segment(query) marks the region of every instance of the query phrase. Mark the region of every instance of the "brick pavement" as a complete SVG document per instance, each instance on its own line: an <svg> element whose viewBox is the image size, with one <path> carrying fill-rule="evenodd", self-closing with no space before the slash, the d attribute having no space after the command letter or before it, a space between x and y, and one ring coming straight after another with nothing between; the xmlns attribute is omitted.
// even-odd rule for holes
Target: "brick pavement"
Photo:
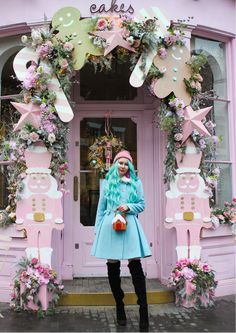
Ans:
<svg viewBox="0 0 236 333"><path fill-rule="evenodd" d="M111 306L88 307L58 307L54 316L42 319L38 319L34 316L26 313L16 313L8 308L7 304L0 303L0 311L5 318L0 319L0 332L138 332L138 306L126 306L127 320L128 322L125 328L116 326L115 321L115 307ZM178 308L172 303L168 304L157 304L149 306L150 320L150 327L149 332L235 332L235 295L221 297L216 299L216 307L204 310L197 310Z"/></svg>

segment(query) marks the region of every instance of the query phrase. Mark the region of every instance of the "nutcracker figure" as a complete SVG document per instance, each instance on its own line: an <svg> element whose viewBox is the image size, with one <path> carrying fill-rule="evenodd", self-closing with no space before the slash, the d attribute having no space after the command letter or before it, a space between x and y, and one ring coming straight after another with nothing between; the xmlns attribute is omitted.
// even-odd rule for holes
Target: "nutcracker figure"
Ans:
<svg viewBox="0 0 236 333"><path fill-rule="evenodd" d="M177 235L177 246L176 248L178 259L185 258L200 259L201 250L200 241L200 232L202 228L209 228L212 226L210 216L209 195L205 190L205 184L203 178L199 175L200 171L199 167L202 155L202 153L197 151L195 145L188 141L185 154L183 155L179 152L177 152L176 157L178 168L176 171L177 173L174 180L170 184L170 190L166 192L167 201L166 210L165 227L169 229L175 227Z"/></svg>
<svg viewBox="0 0 236 333"><path fill-rule="evenodd" d="M16 214L16 219L17 229L20 230L25 229L27 234L27 245L26 252L27 258L38 258L41 264L48 264L51 268L51 260L52 252L51 241L53 229L61 230L64 228L63 219L63 212L61 200L62 194L61 192L57 190L57 182L55 178L50 175L51 171L49 168L51 159L51 155L43 144L38 143L25 150L25 156L27 168L26 173L27 175L23 181L24 185L23 191L21 194L21 200L17 201Z"/></svg>

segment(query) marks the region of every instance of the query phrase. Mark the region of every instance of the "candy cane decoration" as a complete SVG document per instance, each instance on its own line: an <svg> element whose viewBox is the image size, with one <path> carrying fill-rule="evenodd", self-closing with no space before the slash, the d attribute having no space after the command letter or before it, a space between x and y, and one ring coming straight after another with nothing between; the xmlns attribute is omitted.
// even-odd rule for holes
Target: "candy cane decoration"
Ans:
<svg viewBox="0 0 236 333"><path fill-rule="evenodd" d="M129 81L132 86L137 88L142 86L149 71L152 64L153 60L157 53L157 50L150 50L146 56L145 61L144 60L144 54L141 55L132 73L131 74L130 79ZM151 7L149 8L140 10L138 15L133 19L136 21L142 21L144 20L157 18L158 20L159 26L157 30L156 31L156 35L159 37L163 37L167 30L167 28L170 24L170 22L164 15L160 10L159 8L155 7ZM141 65L145 64L145 66L143 70L141 70Z"/></svg>
<svg viewBox="0 0 236 333"><path fill-rule="evenodd" d="M56 110L60 119L64 122L69 122L73 117L73 112L66 96L63 91L57 78L54 74L51 80L48 85L48 89L54 91L56 95L56 100L54 104ZM30 48L26 47L17 53L13 63L13 67L17 77L20 81L24 80L27 73L26 65L31 61L38 62L38 57L35 51ZM45 62L41 60L41 64L45 67L51 70L51 66Z"/></svg>

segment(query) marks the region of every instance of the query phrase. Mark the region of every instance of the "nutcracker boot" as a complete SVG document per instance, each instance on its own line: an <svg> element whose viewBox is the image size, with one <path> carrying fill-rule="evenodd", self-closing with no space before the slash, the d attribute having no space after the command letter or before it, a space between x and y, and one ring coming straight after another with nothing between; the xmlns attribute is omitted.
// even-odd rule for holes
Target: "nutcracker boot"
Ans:
<svg viewBox="0 0 236 333"><path fill-rule="evenodd" d="M124 299L124 293L122 289L121 289L120 268L120 261L118 261L114 263L107 262L108 276L110 287L116 303L116 313L117 321L118 325L123 326L127 325L126 324L126 316L124 308L123 297Z"/></svg>
<svg viewBox="0 0 236 333"><path fill-rule="evenodd" d="M201 254L201 246L197 245L194 245L190 246L190 256L188 256L192 259L195 259L200 260Z"/></svg>
<svg viewBox="0 0 236 333"><path fill-rule="evenodd" d="M183 259L189 258L188 257L188 246L178 246L176 247L177 255L178 260Z"/></svg>
<svg viewBox="0 0 236 333"><path fill-rule="evenodd" d="M50 247L43 247L45 248L40 248L40 263L44 265L48 265L51 269L51 260L53 249Z"/></svg>
<svg viewBox="0 0 236 333"><path fill-rule="evenodd" d="M27 259L32 260L34 258L39 259L39 248L37 247L29 247L25 249Z"/></svg>
<svg viewBox="0 0 236 333"><path fill-rule="evenodd" d="M140 331L147 331L149 327L148 310L146 291L146 286L145 277L140 260L133 260L129 262L128 266L132 277L132 281L135 289L135 292L137 296L137 303L140 307L139 308L140 320L139 325Z"/></svg>

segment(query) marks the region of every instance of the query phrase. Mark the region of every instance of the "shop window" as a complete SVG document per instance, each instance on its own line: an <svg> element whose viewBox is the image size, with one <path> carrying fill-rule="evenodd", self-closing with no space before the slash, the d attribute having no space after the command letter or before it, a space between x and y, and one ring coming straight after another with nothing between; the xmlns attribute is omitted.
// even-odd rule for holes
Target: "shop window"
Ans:
<svg viewBox="0 0 236 333"><path fill-rule="evenodd" d="M211 113L207 117L216 123L215 135L222 136L223 140L219 145L214 156L206 156L206 163L209 163L209 159L214 158L215 164L221 168L221 176L215 194L215 201L217 205L222 206L225 201L231 201L232 197L231 174L231 164L229 152L229 139L228 132L229 134L228 123L228 106L229 102L227 98L227 87L226 54L226 44L221 42L192 36L191 43L192 55L202 51L207 55L208 63L202 70L201 74L203 77L202 91L205 92L211 90L215 92L215 96L210 100L203 100L200 107L213 106Z"/></svg>
<svg viewBox="0 0 236 333"><path fill-rule="evenodd" d="M130 64L128 62L122 64L115 60L112 63L112 69L106 72L102 71L97 71L95 74L94 68L91 64L87 64L81 69L79 74L80 78L80 96L89 101L95 100L106 101L112 100L113 101L124 101L133 100L137 95L137 89L133 87L129 84L129 78L131 73L129 69Z"/></svg>
<svg viewBox="0 0 236 333"><path fill-rule="evenodd" d="M11 55L3 66L1 77L1 96L12 95L18 94L21 89L18 85L17 81L14 78L15 74L13 68L13 61L16 54ZM13 125L17 120L19 116L14 110L10 103L10 100L0 100L0 142L9 136L12 131ZM7 203L8 194L7 187L7 174L6 167L1 166L0 173L0 209L6 208ZM1 156L1 150L0 153Z"/></svg>

